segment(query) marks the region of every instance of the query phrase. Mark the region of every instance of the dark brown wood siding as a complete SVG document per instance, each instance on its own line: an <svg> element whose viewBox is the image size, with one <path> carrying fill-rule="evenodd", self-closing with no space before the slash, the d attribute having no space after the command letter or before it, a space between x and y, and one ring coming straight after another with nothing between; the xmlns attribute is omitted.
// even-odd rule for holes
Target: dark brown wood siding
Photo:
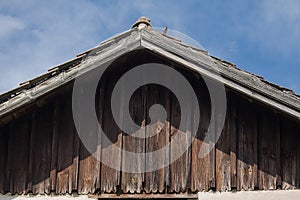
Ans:
<svg viewBox="0 0 300 200"><path fill-rule="evenodd" d="M200 157L199 153L202 146L207 145L203 140L209 126L211 114L209 92L202 78L178 65L146 51L137 51L129 54L114 62L100 82L97 90L96 101L96 108L99 122L109 139L118 147L133 152L150 152L160 149L173 140L175 136L180 138L181 144L171 144L159 157L140 156L133 160L129 160L126 155L112 149L105 151L106 147L98 137L99 146L90 153L80 140L73 121L72 110L72 84L66 85L31 104L2 119L0 127L0 193L26 194L28 193L39 194L54 192L58 194L77 192L81 194L120 193L168 193L191 192L214 190L220 191L268 189L290 189L299 188L300 184L300 126L299 122L235 92L227 89L227 113L224 127L221 135L215 147L204 157ZM145 126L151 122L155 125L144 131L146 138L135 138L118 127L113 119L110 108L111 93L118 79L128 70L135 66L149 62L154 62L166 64L173 67L179 71L189 80L197 95L200 108L200 119L199 128L195 131L194 110L191 104L188 108L188 116L183 116L186 120L186 130L178 130L181 115L179 102L174 94L163 86L152 84L142 87L135 91L130 101L130 113L134 121L141 126ZM173 157L182 148L187 149L183 155L170 165L152 172L140 173L129 173L122 170L125 165L134 168L145 169L147 165L154 165L158 163L165 163ZM165 108L167 115L167 120L163 122L159 121L150 122L149 109L153 104L160 104ZM100 162L100 158L107 158L118 167L114 169ZM188 137L189 132L196 132L195 138ZM94 78L92 73L86 80ZM87 137L94 134L88 131Z"/></svg>

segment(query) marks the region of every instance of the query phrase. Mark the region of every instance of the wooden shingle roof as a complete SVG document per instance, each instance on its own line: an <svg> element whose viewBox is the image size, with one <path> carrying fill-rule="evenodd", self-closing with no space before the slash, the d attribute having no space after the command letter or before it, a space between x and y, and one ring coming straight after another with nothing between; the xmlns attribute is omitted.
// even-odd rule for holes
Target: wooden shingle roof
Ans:
<svg viewBox="0 0 300 200"><path fill-rule="evenodd" d="M37 98L74 79L75 79L78 73L83 73L92 69L94 65L89 65L89 63L96 63L100 65L116 58L135 49L144 48L163 56L171 60L175 61L201 75L222 83L227 87L234 90L295 118L300 121L300 97L291 90L266 81L261 77L238 68L234 64L217 58L210 55L206 51L190 46L163 34L150 28L139 29L136 27L120 34L99 44L98 46L78 55L73 59L50 69L45 73L31 80L21 83L19 87L0 95L0 116L3 116L16 110L21 106L31 103Z"/></svg>

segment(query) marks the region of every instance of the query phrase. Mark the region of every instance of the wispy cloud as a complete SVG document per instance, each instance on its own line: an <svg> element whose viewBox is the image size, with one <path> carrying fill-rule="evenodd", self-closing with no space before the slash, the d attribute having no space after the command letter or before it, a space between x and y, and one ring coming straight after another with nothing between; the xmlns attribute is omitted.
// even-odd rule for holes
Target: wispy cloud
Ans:
<svg viewBox="0 0 300 200"><path fill-rule="evenodd" d="M224 2L214 1L189 1L185 2L179 1L140 1L136 0L128 1L111 0L111 1L76 0L72 2L54 0L50 2L29 0L25 1L18 0L0 1L0 93L15 87L19 83L43 73L47 68L72 58L77 54L96 45L103 40L125 30L129 29L133 22L142 15L148 16L152 21L154 26L161 27L168 26L172 29L180 31L190 36L206 48L212 54L233 61L241 67L248 66L258 74L265 75L266 70L272 71L272 75L269 80L294 88L298 85L296 80L300 80L299 70L295 70L295 66L300 65L300 60L291 58L299 57L300 29L299 23L300 19L299 1L264 1L257 3L253 3L237 1ZM283 66L282 62L294 69L293 74L285 74L293 80L292 85L281 78L282 70L279 66ZM277 71L269 68L261 69L262 65L275 67L277 63Z"/></svg>
<svg viewBox="0 0 300 200"><path fill-rule="evenodd" d="M0 14L0 28L1 26L0 33L0 41L4 39L5 39L5 37L9 36L12 32L23 29L25 25L18 19L11 16L4 15Z"/></svg>
<svg viewBox="0 0 300 200"><path fill-rule="evenodd" d="M244 37L248 37L253 42L257 43L258 50L264 51L275 51L283 56L289 57L287 56L292 55L299 52L294 52L294 48L299 49L300 37L300 25L299 27L300 20L300 16L299 1L275 1L265 0L260 3L254 5L253 9L249 10L245 15L244 20L237 20L235 25L238 29L240 35Z"/></svg>
<svg viewBox="0 0 300 200"><path fill-rule="evenodd" d="M12 1L11 4L0 2L0 12L6 13L0 15L0 23L1 27L0 36L0 93L13 87L16 87L18 83L31 78L47 70L47 68L65 61L73 57L84 50L92 47L96 45L102 40L112 34L112 29L105 27L106 21L113 18L104 13L105 8L99 8L88 2L82 1L73 4L69 4L64 2L58 3L50 3L46 5L41 1L33 3L33 1ZM17 30L19 30L17 34L12 33ZM8 16L13 14L15 17Z"/></svg>
<svg viewBox="0 0 300 200"><path fill-rule="evenodd" d="M1 27L0 38L5 36L7 40L3 40L0 45L0 93L17 86L17 84L44 72L47 68L65 61L72 58L77 54L96 45L103 40L122 31L127 30L136 19L142 15L147 15L159 24L168 22L173 24L173 26L180 26L178 20L180 16L176 17L172 17L171 10L166 12L170 17L164 19L160 18L165 7L156 8L152 2L148 2L132 1L124 3L124 1L114 1L97 3L92 1L83 1L79 0L73 3L62 1L54 1L50 3L43 1L34 1L30 0L26 1L12 0L12 1L0 3L0 13L6 13L0 15L0 23ZM11 35L14 30L19 30L18 35ZM171 6L173 10L180 6ZM8 16L13 15L13 17Z"/></svg>

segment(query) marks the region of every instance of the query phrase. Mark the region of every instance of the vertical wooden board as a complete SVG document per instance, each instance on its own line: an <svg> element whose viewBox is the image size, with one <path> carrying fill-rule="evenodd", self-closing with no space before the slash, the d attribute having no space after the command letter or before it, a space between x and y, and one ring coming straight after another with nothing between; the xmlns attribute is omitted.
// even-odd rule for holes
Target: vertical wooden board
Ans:
<svg viewBox="0 0 300 200"><path fill-rule="evenodd" d="M30 134L30 125L29 120L28 120L24 117L22 117L22 119L17 120L16 125L13 129L14 135L13 133L14 138L13 153L15 155L13 159L13 184L13 192L17 193L18 194L22 194L26 193L26 187L28 163L29 148Z"/></svg>
<svg viewBox="0 0 300 200"><path fill-rule="evenodd" d="M96 188L100 193L101 191L101 172L102 146L102 133L103 129L104 113L104 107L106 99L105 97L106 85L106 78L104 77L103 76L99 83L98 102L98 109L97 107L98 113L98 122L101 127L101 128L98 129L98 139L99 143L97 149L97 157L99 160L99 169L98 180L99 180L97 183Z"/></svg>
<svg viewBox="0 0 300 200"><path fill-rule="evenodd" d="M4 126L0 126L0 173L0 193L4 194L8 191L5 190L6 169L7 163L8 143L9 137L9 132L8 125L2 125Z"/></svg>
<svg viewBox="0 0 300 200"><path fill-rule="evenodd" d="M80 158L80 149L81 145L79 135L77 133L74 126L74 134L73 138L74 142L73 149L73 155L72 172L72 191L77 191L79 195L80 192L79 191L78 184L79 180L79 176Z"/></svg>
<svg viewBox="0 0 300 200"><path fill-rule="evenodd" d="M71 105L69 93L67 93L62 99L61 105L59 113L60 118L59 122L58 145L57 169L56 188L56 193L61 194L72 193L73 167L73 162L74 140L74 136L75 132L74 127L72 115Z"/></svg>
<svg viewBox="0 0 300 200"><path fill-rule="evenodd" d="M231 189L231 136L231 132L232 128L230 126L231 124L230 119L231 121L231 116L229 105L227 108L227 113L225 123L222 132L218 141L217 140L216 149L216 190L219 191L230 191Z"/></svg>
<svg viewBox="0 0 300 200"><path fill-rule="evenodd" d="M87 189L88 190L85 186L85 177L84 172L86 171L85 168L85 161L87 158L87 153L85 154L87 151L82 143L81 143L79 134L77 129L81 127L74 127L73 138L73 153L72 160L73 158L71 170L72 175L72 191L77 191L78 194L86 194L88 193ZM81 99L79 99L77 105L73 105L73 101L72 104L72 118L73 120L73 115L76 113L73 113L73 109L77 109L76 107L82 106L81 105ZM79 121L78 119L82 120L80 117L82 116L74 116ZM85 92L82 87L80 92ZM83 118L83 122L79 122L81 123L85 123ZM80 155L83 153L84 151L84 155ZM80 164L83 163L82 165Z"/></svg>
<svg viewBox="0 0 300 200"><path fill-rule="evenodd" d="M297 182L296 186L299 190L300 186L300 145L297 145L297 179L296 183ZM295 135L296 133L296 141L300 141L300 125L299 122L296 128Z"/></svg>
<svg viewBox="0 0 300 200"><path fill-rule="evenodd" d="M52 106L44 106L38 109L36 117L35 131L34 144L33 161L32 190L33 194L39 194L50 193L50 182L51 160L52 141L53 119L53 111L54 111Z"/></svg>
<svg viewBox="0 0 300 200"><path fill-rule="evenodd" d="M191 155L191 149L190 145L192 141L191 135L192 129L192 117L193 113L192 107L193 103L188 102L188 105L180 105L176 97L173 94L171 97L171 110L172 116L171 114L170 143L171 143L170 148L170 162L171 160L170 167L170 192L184 192L190 187L190 183ZM182 107L182 110L187 109L186 115L180 111ZM179 152L184 152L176 161L177 154L182 154ZM179 126L181 125L182 123L183 130L180 130Z"/></svg>
<svg viewBox="0 0 300 200"><path fill-rule="evenodd" d="M246 101L241 98L238 104L237 119L238 149L237 174L237 183L238 181L237 188L239 190L255 190L255 184L257 181L257 138L257 113L256 109L252 103Z"/></svg>
<svg viewBox="0 0 300 200"><path fill-rule="evenodd" d="M191 192L204 191L208 191L210 187L210 183L214 181L210 178L213 178L210 173L210 168L214 169L214 163L211 163L211 159L214 154L212 151L205 155L200 155L200 151L202 147L204 151L209 151L209 144L203 141L207 133L210 122L211 111L211 107L208 90L203 86L200 86L204 84L199 83L195 85L198 86L194 89L197 93L197 95L200 111L200 120L198 129L193 129L196 133L196 137L192 139L192 145L191 168Z"/></svg>
<svg viewBox="0 0 300 200"><path fill-rule="evenodd" d="M71 153L71 157L72 161L71 166L67 167L69 168L68 183L68 193L72 193L74 189L77 190L77 187L76 187L78 179L79 163L79 155L80 141L78 136L77 138L77 134L76 130L72 116L72 111L69 112L71 116L68 117L67 125L69 128L68 127L68 132L71 142L72 140L71 149L72 149L70 153Z"/></svg>
<svg viewBox="0 0 300 200"><path fill-rule="evenodd" d="M229 130L230 140L230 146L231 173L231 188L232 190L237 188L237 125L236 123L237 119L236 112L236 108L235 97L234 99L232 92L230 96L229 94L228 102L229 100L229 114L230 118L229 120L230 126L229 124L230 132Z"/></svg>
<svg viewBox="0 0 300 200"><path fill-rule="evenodd" d="M31 114L31 129L30 134L29 147L29 154L28 158L29 164L28 163L27 181L27 189L26 193L32 193L33 191L33 187L32 189L33 183L33 174L34 156L34 152L36 129L37 118L36 111L33 111Z"/></svg>
<svg viewBox="0 0 300 200"><path fill-rule="evenodd" d="M60 116L60 101L59 97L55 97L57 98L54 104L53 122L52 139L51 155L50 182L50 190L55 192L56 188L57 168L57 164L58 148L59 126Z"/></svg>
<svg viewBox="0 0 300 200"><path fill-rule="evenodd" d="M171 117L170 108L170 93L167 89L157 85L149 85L147 95L147 120L148 127L146 130L146 166L147 166L157 170L145 173L145 189L146 193L160 193L165 192L168 181L168 166L165 165L169 160L169 150L168 146L169 140L169 135L170 115ZM155 115L159 113L153 113L150 120L149 114L149 110L152 105L158 104L164 107L167 115L165 121L158 120L160 116ZM161 152L158 154L150 152L157 152L159 151ZM160 166L166 166L162 168Z"/></svg>
<svg viewBox="0 0 300 200"><path fill-rule="evenodd" d="M13 166L14 156L13 151L14 147L15 135L14 129L15 121L11 121L8 128L9 130L8 148L7 159L6 173L5 186L5 191L9 192L9 193L13 194L15 193L13 190Z"/></svg>
<svg viewBox="0 0 300 200"><path fill-rule="evenodd" d="M127 133L123 133L123 144L122 167L122 171L121 188L124 193L141 193L143 189L144 173L137 173L125 172L129 169L133 171L138 171L143 172L145 168L145 154L144 156L145 148L145 129L136 130L124 124L131 132ZM129 111L133 121L140 127L145 127L145 103L146 93L144 92L145 88L140 88L132 95L130 100ZM132 152L133 157L128 158L126 152ZM132 135L136 133L138 135ZM127 105L122 104L126 107Z"/></svg>
<svg viewBox="0 0 300 200"><path fill-rule="evenodd" d="M85 137L90 139L86 140L85 144L81 143L80 145L79 160L79 168L78 189L78 193L80 194L84 194L95 193L97 189L100 189L100 154L101 152L99 148L101 142L99 137L98 128L94 126L89 126L87 132L83 133L85 134L84 138ZM83 123L87 123L84 118L83 120L80 121ZM89 150L84 146L88 144ZM102 96L99 98L103 98L103 94L99 94Z"/></svg>
<svg viewBox="0 0 300 200"><path fill-rule="evenodd" d="M281 189L282 187L282 171L281 166L282 168L282 164L281 157L282 159L281 152L281 132L281 117L277 115L276 114L276 119L275 124L276 122L275 135L276 139L275 137L276 148L275 152L276 158L276 187L277 189Z"/></svg>
<svg viewBox="0 0 300 200"><path fill-rule="evenodd" d="M122 157L120 149L122 148L122 132L119 127L115 123L111 111L111 94L112 94L114 78L111 76L109 80L107 77L105 85L106 85L105 92L105 99L103 111L103 130L106 138L102 138L101 149L101 154L102 158L101 160L106 162L101 164L101 193L106 193L117 192L120 186L121 157ZM109 167L114 165L114 168Z"/></svg>
<svg viewBox="0 0 300 200"><path fill-rule="evenodd" d="M89 126L87 132L84 133L86 138L89 138L89 140L86 140L85 144L81 143L80 147L79 158L79 167L78 188L78 194L85 194L94 193L100 189L100 172L101 166L100 162L101 146L101 135L97 127L93 126ZM104 85L102 82L97 90L98 92L96 100L98 100L98 104L96 107L98 113L98 117L100 125L102 126L103 105L104 97ZM88 145L92 148L90 153L84 145ZM84 118L79 122L87 123ZM84 90L81 91L83 92L82 96L84 96ZM79 102L80 104L85 102Z"/></svg>
<svg viewBox="0 0 300 200"><path fill-rule="evenodd" d="M267 190L270 189L277 189L277 182L280 181L278 175L278 168L280 168L280 164L279 164L278 160L280 160L280 143L279 139L280 135L280 127L277 119L272 112L264 109L260 111L258 127L258 135L259 141L258 145L258 149L259 156L258 154L259 163L258 167L259 171L258 178L258 183L259 189Z"/></svg>
<svg viewBox="0 0 300 200"><path fill-rule="evenodd" d="M80 194L84 194L95 193L97 187L100 176L99 177L100 169L100 161L95 157L97 152L96 151L91 154L81 143L80 154L80 159L79 172L78 193Z"/></svg>
<svg viewBox="0 0 300 200"><path fill-rule="evenodd" d="M297 161L296 156L297 142L299 142L295 139L296 137L297 131L294 122L288 121L287 119L283 119L281 125L281 147L282 153L281 157L282 165L282 189L294 189L296 184L297 166Z"/></svg>

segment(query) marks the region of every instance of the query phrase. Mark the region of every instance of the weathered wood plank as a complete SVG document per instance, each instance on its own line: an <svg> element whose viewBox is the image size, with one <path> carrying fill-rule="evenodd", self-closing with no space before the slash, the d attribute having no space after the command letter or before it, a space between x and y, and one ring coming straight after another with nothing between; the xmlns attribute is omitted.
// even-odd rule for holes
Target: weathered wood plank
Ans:
<svg viewBox="0 0 300 200"><path fill-rule="evenodd" d="M99 177L100 169L100 162L94 157L97 150L91 154L82 144L80 150L80 161L79 174L78 193L80 194L84 194L95 193L97 187L100 176Z"/></svg>
<svg viewBox="0 0 300 200"><path fill-rule="evenodd" d="M57 168L56 189L56 193L61 194L72 193L72 177L73 173L72 169L73 163L74 139L74 135L75 133L72 115L71 104L70 96L69 92L66 96L61 98L65 100L61 102L60 107L60 118L59 123L58 146Z"/></svg>
<svg viewBox="0 0 300 200"><path fill-rule="evenodd" d="M78 194L84 194L94 193L100 189L100 183L101 179L100 174L101 166L100 162L101 148L101 135L99 131L97 125L92 125L94 126L89 126L87 131L84 137L89 138L85 144L81 143L81 146L79 154L80 162L79 168L78 189ZM98 119L101 126L102 126L103 114L103 109L105 97L104 94L104 82L102 81L98 88L97 92L97 96L96 100L98 101L96 107L98 114ZM84 145L89 145L91 152L88 151ZM81 119L82 123L87 123L85 119ZM82 90L83 94L81 95L85 97L84 92L86 92ZM85 102L79 102L79 104L83 104Z"/></svg>
<svg viewBox="0 0 300 200"><path fill-rule="evenodd" d="M106 193L117 192L120 187L120 177L121 165L122 157L120 149L122 148L122 132L119 127L115 123L111 111L111 96L113 88L113 85L115 77L111 76L110 79L107 78L105 83L106 87L105 92L105 96L104 94L105 99L103 113L104 111L103 126L103 130L106 138L102 138L101 145L102 146L101 151L102 160L106 162L101 164L101 193ZM114 165L114 168L109 167ZM112 143L113 145L108 144Z"/></svg>
<svg viewBox="0 0 300 200"><path fill-rule="evenodd" d="M219 191L230 191L231 189L231 137L231 133L232 127L230 127L231 123L230 121L231 119L231 115L229 105L227 108L227 114L224 126L222 132L218 141L216 145L216 190Z"/></svg>
<svg viewBox="0 0 300 200"><path fill-rule="evenodd" d="M170 167L164 165L169 161L169 150L168 145L169 141L169 137L170 115L171 117L170 108L170 93L167 89L157 85L149 85L147 95L147 111L156 104L163 106L167 114L166 119L160 119L164 116L158 114L158 112L150 114L153 115L149 117L149 112L147 115L147 123L149 126L146 130L146 153L157 152L160 150L162 151L158 154L154 153L146 155L146 166L151 166L152 168L157 170L150 172L145 173L145 189L146 193L162 193L166 188L168 181L168 168ZM161 168L160 166L165 166Z"/></svg>
<svg viewBox="0 0 300 200"><path fill-rule="evenodd" d="M207 133L210 122L211 110L211 106L208 92L206 87L204 87L204 83L202 80L202 84L200 83L197 84L195 90L196 91L200 109L200 119L199 126L198 130L192 130L196 132L196 136L193 140L192 143L191 176L191 191L193 192L206 190L207 192L210 187L210 182L212 182L210 173L209 169L215 167L213 162L212 164L210 159L214 154L211 152L205 155L201 155L200 152L201 148L203 148L203 151L209 151L209 144L203 141Z"/></svg>
<svg viewBox="0 0 300 200"><path fill-rule="evenodd" d="M296 186L298 188L300 188L300 145L297 145L297 178L296 183L297 181ZM296 141L300 141L300 126L298 123L295 134L296 136Z"/></svg>
<svg viewBox="0 0 300 200"><path fill-rule="evenodd" d="M13 128L15 124L14 124L15 122L14 121L10 122L8 129L9 129L8 147L7 158L6 174L5 185L5 186L4 190L13 194L14 194L13 187L13 182L11 181L13 178L13 159L14 157L13 153L14 137L14 133Z"/></svg>
<svg viewBox="0 0 300 200"><path fill-rule="evenodd" d="M72 172L72 191L77 191L78 194L86 194L85 189L83 185L84 181L84 176L81 176L81 170L84 171L86 170L82 169L79 168L85 165L79 165L81 164L80 157L81 151L87 152L86 151L86 150L82 143L81 143L77 128L81 128L79 127L74 127L74 132L73 137L74 143L73 147L73 151ZM81 106L82 101L81 103L79 98L79 101L77 105L76 106ZM76 107L74 108L73 101L72 103L72 111L73 113L73 109L76 109ZM84 92L83 88L81 88L81 91ZM82 156L84 157L83 160L85 160L86 156ZM78 118L81 116L74 116ZM73 114L72 117L74 117Z"/></svg>
<svg viewBox="0 0 300 200"><path fill-rule="evenodd" d="M296 127L294 123L287 120L282 120L281 127L281 136L282 164L282 189L294 189L296 184L297 166L296 152L297 146L297 140L295 140L297 132Z"/></svg>
<svg viewBox="0 0 300 200"><path fill-rule="evenodd" d="M7 159L8 148L9 132L8 125L3 125L5 126L0 126L0 172L3 172L1 173L0 174L0 193L4 194L7 192L5 188L5 181L7 174L6 175Z"/></svg>
<svg viewBox="0 0 300 200"><path fill-rule="evenodd" d="M280 170L280 166L278 160L280 161L280 143L279 139L280 135L280 127L277 119L274 114L264 109L260 111L259 118L258 129L259 141L258 145L259 149L259 166L258 164L259 172L258 176L259 180L258 188L263 190L272 189L277 189L278 181L280 181L278 175L278 167Z"/></svg>
<svg viewBox="0 0 300 200"><path fill-rule="evenodd" d="M193 110L192 106L195 102L185 102L189 105L180 105L176 97L173 95L171 98L171 111L172 115L170 119L171 119L170 137L170 160L175 162L170 164L170 189L169 187L170 192L185 192L187 188L190 188L190 176L191 150L192 134L193 125L192 120L193 114ZM175 159L180 152L184 152L176 161ZM180 112L182 107L182 110L186 109L186 114ZM179 84L175 83L176 87L180 88ZM182 130L178 127L182 124Z"/></svg>
<svg viewBox="0 0 300 200"><path fill-rule="evenodd" d="M236 106L235 99L234 97L233 99L232 92L228 99L229 103L230 107L229 105L230 127L230 138L231 146L230 150L231 168L231 189L236 189L237 187L237 127L236 120L237 122L236 110Z"/></svg>
<svg viewBox="0 0 300 200"><path fill-rule="evenodd" d="M57 168L58 147L59 122L60 120L60 101L61 101L59 97L57 97L57 99L54 104L53 122L52 137L51 157L50 180L50 190L55 192L56 188Z"/></svg>
<svg viewBox="0 0 300 200"><path fill-rule="evenodd" d="M276 160L276 187L277 189L281 189L282 187L282 167L281 169L282 165L281 146L281 124L281 117L278 115L276 115L276 120L275 122L276 124L275 128L276 126L275 132L276 130L276 137L275 142L277 146L276 147L276 151L275 153L277 157Z"/></svg>
<svg viewBox="0 0 300 200"><path fill-rule="evenodd" d="M29 120L23 117L23 119L21 119L17 120L16 125L13 129L14 144L13 149L13 155L15 155L13 159L13 191L18 194L22 194L26 193L26 187L28 163L29 147L30 131L30 127Z"/></svg>
<svg viewBox="0 0 300 200"><path fill-rule="evenodd" d="M255 190L255 183L257 180L256 162L257 160L257 139L256 141L257 135L257 116L256 109L252 103L245 100L241 99L238 105L237 121L238 121L237 125L238 137L238 149L237 172L237 190Z"/></svg>
<svg viewBox="0 0 300 200"><path fill-rule="evenodd" d="M102 146L102 130L104 118L105 117L104 112L104 107L106 99L105 97L106 85L106 78L104 77L103 76L99 84L98 99L98 109L97 107L98 113L98 122L101 127L101 128L98 129L98 136L97 157L99 164L98 179L96 187L96 190L101 191L101 162L102 156L101 158Z"/></svg>
<svg viewBox="0 0 300 200"><path fill-rule="evenodd" d="M141 193L143 187L144 177L144 173L135 173L127 172L129 169L133 171L138 171L143 172L145 168L145 154L144 156L145 148L145 129L136 130L132 127L127 126L127 124L123 124L128 127L125 129L131 131L128 133L123 133L123 144L122 167L122 171L121 188L124 193ZM133 121L140 127L145 127L145 103L146 93L144 88L139 89L131 96L130 105L121 104L125 106L129 106L129 111ZM125 152L131 152L134 157L126 157L129 155Z"/></svg>
<svg viewBox="0 0 300 200"><path fill-rule="evenodd" d="M79 193L78 185L79 179L79 167L80 163L79 159L80 155L80 147L81 147L79 135L77 133L74 126L74 133L73 138L74 142L73 149L73 156L72 173L72 191L77 191Z"/></svg>
<svg viewBox="0 0 300 200"><path fill-rule="evenodd" d="M27 189L26 193L32 193L33 189L32 187L33 185L33 174L34 156L35 139L36 131L36 123L37 123L36 111L33 111L31 119L31 124L30 139L29 143L30 143L29 155L28 160L29 160L28 169L27 176L28 174L27 183Z"/></svg>
<svg viewBox="0 0 300 200"><path fill-rule="evenodd" d="M52 106L44 106L38 109L36 118L34 144L33 163L32 186L32 190L33 194L45 194L43 193L49 194L51 190L50 185L51 158L51 153L52 147L51 142L52 138L53 122L53 112L54 110Z"/></svg>

